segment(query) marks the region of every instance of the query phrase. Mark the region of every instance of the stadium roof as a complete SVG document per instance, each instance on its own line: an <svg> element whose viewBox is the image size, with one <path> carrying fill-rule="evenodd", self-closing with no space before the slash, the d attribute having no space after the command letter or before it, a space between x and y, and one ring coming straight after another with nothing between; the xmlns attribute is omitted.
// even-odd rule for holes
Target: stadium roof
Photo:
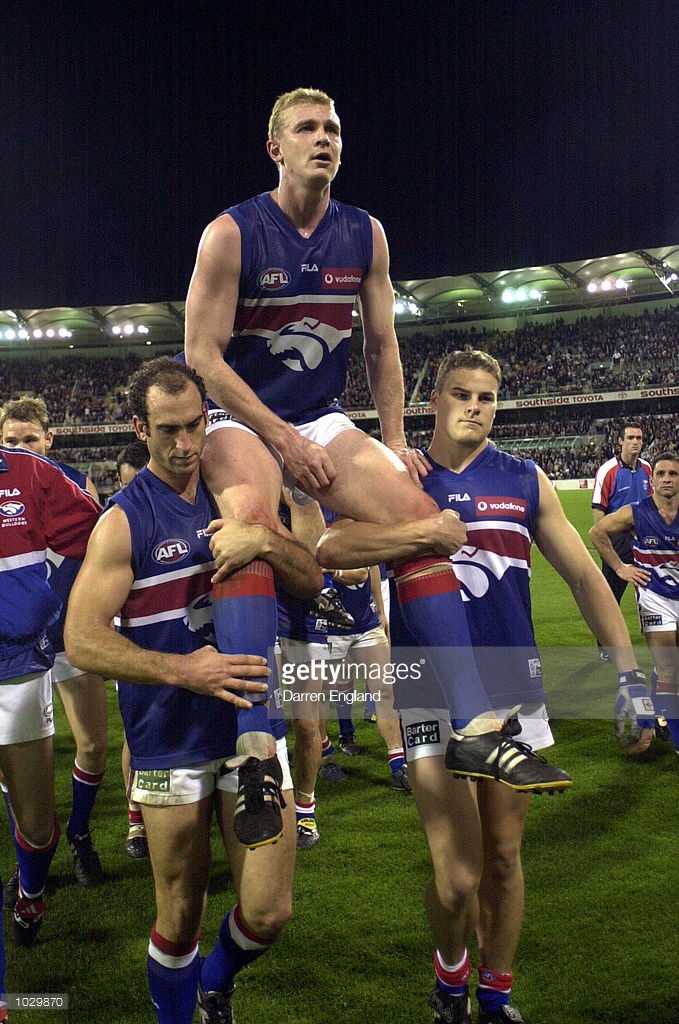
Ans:
<svg viewBox="0 0 679 1024"><path fill-rule="evenodd" d="M603 305L664 299L679 295L679 244L657 249L640 250L578 261L508 270L394 282L397 322L406 325L474 320L511 315L577 309L599 308ZM0 349L26 352L49 349L182 344L185 302L133 303L132 305L0 310Z"/></svg>

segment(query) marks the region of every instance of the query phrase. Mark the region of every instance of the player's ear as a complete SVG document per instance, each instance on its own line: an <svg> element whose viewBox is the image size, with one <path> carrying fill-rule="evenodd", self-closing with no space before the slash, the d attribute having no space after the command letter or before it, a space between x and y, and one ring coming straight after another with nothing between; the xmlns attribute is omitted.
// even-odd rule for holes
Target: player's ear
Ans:
<svg viewBox="0 0 679 1024"><path fill-rule="evenodd" d="M272 160L279 165L282 161L282 157L280 149L280 143L276 140L267 140L267 151Z"/></svg>
<svg viewBox="0 0 679 1024"><path fill-rule="evenodd" d="M439 394L436 389L433 389L430 398L430 402L433 408L436 408L438 400Z"/></svg>
<svg viewBox="0 0 679 1024"><path fill-rule="evenodd" d="M147 438L146 425L139 417L133 415L132 421L135 432L137 436L140 440L146 441Z"/></svg>

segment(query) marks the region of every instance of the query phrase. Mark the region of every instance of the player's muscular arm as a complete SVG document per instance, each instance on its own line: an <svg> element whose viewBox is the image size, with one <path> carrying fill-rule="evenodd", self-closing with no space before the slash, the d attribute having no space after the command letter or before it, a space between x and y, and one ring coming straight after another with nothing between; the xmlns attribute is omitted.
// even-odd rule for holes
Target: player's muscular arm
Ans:
<svg viewBox="0 0 679 1024"><path fill-rule="evenodd" d="M369 386L379 418L383 443L398 454L407 467L412 478L417 481L429 471L429 466L419 452L408 448L405 437L403 423L404 394L402 369L393 316L394 295L389 274L389 256L387 242L382 228L378 221L372 218L373 238L373 261L369 272L362 283L359 295L364 336L364 355Z"/></svg>
<svg viewBox="0 0 679 1024"><path fill-rule="evenodd" d="M185 346L186 361L203 377L211 399L250 427L280 451L289 469L304 486L325 487L333 481L335 474L332 462L325 449L308 441L264 405L249 386L224 362L223 356L232 334L238 299L241 266L240 231L231 217L226 213L207 226L200 243L195 266L187 296Z"/></svg>
<svg viewBox="0 0 679 1024"><path fill-rule="evenodd" d="M590 539L603 560L613 569L620 578L637 586L646 586L651 577L649 572L634 565L628 565L622 561L612 545L610 538L620 533L631 532L634 528L634 522L633 511L631 505L627 505L617 511L601 518L589 531Z"/></svg>
<svg viewBox="0 0 679 1024"><path fill-rule="evenodd" d="M331 524L320 540L316 552L317 560L326 567L350 568L359 567L368 563L373 564L425 554L434 554L446 557L463 547L467 536L466 526L452 510L443 510L423 519L399 524L380 524L362 523L346 519L340 519Z"/></svg>
<svg viewBox="0 0 679 1024"><path fill-rule="evenodd" d="M237 570L255 559L262 559L272 566L278 583L288 592L300 597L313 598L319 594L323 585L323 574L313 555L288 532L281 524L277 532L264 525L256 525L233 519L227 520L221 519L210 522L207 531L211 536L210 546L219 570L213 578L213 582L219 582Z"/></svg>
<svg viewBox="0 0 679 1024"><path fill-rule="evenodd" d="M612 653L619 672L630 671L638 666L632 650L628 631L622 614L609 587L578 533L565 516L557 494L546 476L539 471L540 506L534 534L536 544L547 560L569 586L583 618L591 630Z"/></svg>

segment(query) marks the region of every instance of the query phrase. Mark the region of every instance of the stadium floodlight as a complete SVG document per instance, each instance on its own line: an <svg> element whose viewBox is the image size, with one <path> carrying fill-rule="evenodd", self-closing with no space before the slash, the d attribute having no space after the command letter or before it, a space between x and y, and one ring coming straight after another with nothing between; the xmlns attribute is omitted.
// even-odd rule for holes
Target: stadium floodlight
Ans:
<svg viewBox="0 0 679 1024"><path fill-rule="evenodd" d="M502 302L506 304L512 304L516 299L516 294L513 288L505 288L502 293L501 298Z"/></svg>
<svg viewBox="0 0 679 1024"><path fill-rule="evenodd" d="M130 323L126 323L123 328L123 333L127 336L131 336L134 332L134 325Z"/></svg>
<svg viewBox="0 0 679 1024"><path fill-rule="evenodd" d="M7 329L4 333L4 339L10 341L15 340L16 336L16 332L12 329Z"/></svg>
<svg viewBox="0 0 679 1024"><path fill-rule="evenodd" d="M33 339L38 340L42 339L43 335L43 331L39 328L38 328L33 331Z"/></svg>

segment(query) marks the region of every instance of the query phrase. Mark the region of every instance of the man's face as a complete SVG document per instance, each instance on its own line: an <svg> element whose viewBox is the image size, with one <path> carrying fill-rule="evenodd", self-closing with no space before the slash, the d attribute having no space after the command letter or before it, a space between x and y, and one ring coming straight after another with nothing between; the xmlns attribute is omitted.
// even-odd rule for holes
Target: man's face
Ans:
<svg viewBox="0 0 679 1024"><path fill-rule="evenodd" d="M622 460L626 463L630 463L636 461L642 451L643 443L643 435L640 428L632 427L626 427L622 438L620 439Z"/></svg>
<svg viewBox="0 0 679 1024"><path fill-rule="evenodd" d="M4 422L2 429L2 443L9 447L20 447L31 450L45 457L52 446L53 436L51 431L45 431L39 421L24 421L8 419Z"/></svg>
<svg viewBox="0 0 679 1024"><path fill-rule="evenodd" d="M497 407L497 382L492 374L483 369L455 368L449 372L445 378L441 392L433 391L432 402L436 410L436 431L453 443L467 445L472 448L484 443L492 427Z"/></svg>
<svg viewBox="0 0 679 1024"><path fill-rule="evenodd" d="M339 168L342 145L340 122L334 110L328 106L304 103L290 107L285 116L285 127L279 140L270 140L267 145L269 154L276 163L284 168L287 176L303 183L313 183L321 188L331 184Z"/></svg>
<svg viewBox="0 0 679 1024"><path fill-rule="evenodd" d="M164 480L173 483L181 482L199 470L200 457L206 441L205 431L207 416L207 407L201 400L198 388L189 380L184 391L177 395L168 394L155 385L150 386L147 395L147 423L133 417L133 424L138 437L147 443L150 455L151 469Z"/></svg>
<svg viewBox="0 0 679 1024"><path fill-rule="evenodd" d="M655 466L653 472L653 483L654 491L659 495L668 500L674 499L679 492L679 464L673 460L669 460L661 459Z"/></svg>

